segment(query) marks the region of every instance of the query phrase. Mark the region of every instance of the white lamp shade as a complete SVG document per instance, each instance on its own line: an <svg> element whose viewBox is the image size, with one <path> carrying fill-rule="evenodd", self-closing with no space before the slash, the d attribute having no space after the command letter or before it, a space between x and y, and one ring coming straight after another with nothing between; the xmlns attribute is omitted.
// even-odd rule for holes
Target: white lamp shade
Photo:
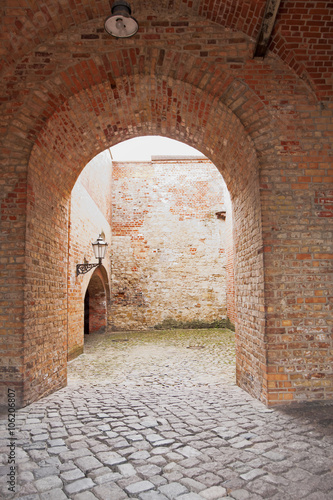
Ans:
<svg viewBox="0 0 333 500"><path fill-rule="evenodd" d="M110 34L115 37L120 38L125 38L133 36L138 30L138 24L136 20L132 16L126 17L122 15L112 15L105 20L105 30Z"/></svg>
<svg viewBox="0 0 333 500"><path fill-rule="evenodd" d="M123 0L115 0L111 8L111 15L105 21L105 30L110 34L115 37L120 38L125 38L133 36L138 30L138 23L131 15L131 9L130 5L127 1Z"/></svg>

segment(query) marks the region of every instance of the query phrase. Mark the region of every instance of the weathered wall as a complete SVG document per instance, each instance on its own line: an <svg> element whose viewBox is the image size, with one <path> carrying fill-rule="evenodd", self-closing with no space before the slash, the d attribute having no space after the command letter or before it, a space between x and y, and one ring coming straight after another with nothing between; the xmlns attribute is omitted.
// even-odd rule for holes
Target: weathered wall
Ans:
<svg viewBox="0 0 333 500"><path fill-rule="evenodd" d="M224 194L226 187L220 174L210 161L203 159L179 159L156 157L150 162L114 163L112 185L112 266L111 320L113 329L144 329L151 328L168 319L180 322L212 322L226 317L226 301L225 220L217 218L216 213L224 209Z"/></svg>

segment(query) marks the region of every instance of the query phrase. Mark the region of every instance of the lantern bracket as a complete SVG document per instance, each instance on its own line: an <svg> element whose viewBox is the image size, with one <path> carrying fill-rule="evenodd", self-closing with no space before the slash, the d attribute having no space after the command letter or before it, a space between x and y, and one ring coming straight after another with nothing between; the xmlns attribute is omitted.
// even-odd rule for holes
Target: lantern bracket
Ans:
<svg viewBox="0 0 333 500"><path fill-rule="evenodd" d="M94 268L100 266L100 263L92 264L86 263L88 264L77 264L76 269L76 275L85 274Z"/></svg>

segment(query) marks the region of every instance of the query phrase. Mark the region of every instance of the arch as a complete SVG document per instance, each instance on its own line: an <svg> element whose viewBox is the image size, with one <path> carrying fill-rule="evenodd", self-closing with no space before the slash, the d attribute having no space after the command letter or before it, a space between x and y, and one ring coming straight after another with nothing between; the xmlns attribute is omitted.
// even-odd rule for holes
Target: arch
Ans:
<svg viewBox="0 0 333 500"><path fill-rule="evenodd" d="M77 280L77 287L70 283L74 279L69 279L69 285L67 293L68 298L67 311L67 327L64 332L67 338L66 343L66 357L68 362L83 353L84 347L84 335L91 333L106 333L108 326L108 313L110 301L110 291L107 272L103 265L95 269L92 275L88 273L84 276L83 281Z"/></svg>
<svg viewBox="0 0 333 500"><path fill-rule="evenodd" d="M203 152L217 166L224 178L232 195L236 190L245 189L252 175L259 171L259 164L253 142L235 113L225 106L222 99L183 82L162 78L141 77L140 80L134 78L120 79L117 83L117 92L112 91L108 81L102 86L95 86L74 96L54 114L38 137L31 155L29 171L42 168L52 184L59 187L59 182L63 183L62 190L70 192L79 174L90 159L103 150L121 141L141 135L162 135L187 143ZM237 100L244 92L244 86L236 81L228 87L227 96L233 92L233 100ZM94 101L101 98L104 94L102 109L97 112L93 105ZM242 174L238 180L236 189L234 172L235 168L242 168ZM267 118L263 117L254 132L262 126L267 134ZM65 153L71 151L70 157ZM249 103L246 96L244 102ZM52 165L58 165L55 170Z"/></svg>
<svg viewBox="0 0 333 500"><path fill-rule="evenodd" d="M102 272L97 268L91 277L85 294L85 298L84 302L85 306L85 325L84 332L85 334L98 333L106 333L107 329L107 296L104 281L102 278ZM88 320L88 325L86 325L86 317Z"/></svg>
<svg viewBox="0 0 333 500"><path fill-rule="evenodd" d="M35 203L29 207L27 227L27 251L29 255L31 242L40 237L45 241L45 225L54 227L47 246L54 248L52 259L54 263L63 262L65 257L59 242L67 238L68 201L70 191L80 171L90 158L103 149L125 139L140 135L163 135L185 142L206 154L221 172L231 193L234 206L236 261L237 272L236 281L240 340L238 344L238 379L240 384L259 398L264 398L265 388L264 372L261 361L264 356L264 333L263 322L264 300L263 265L259 184L259 163L253 143L238 118L218 98L181 82L147 77L117 82L117 96L112 90L109 84L95 87L74 97L51 118L36 142L30 159L29 170L29 182ZM97 113L90 104L106 91L103 109ZM54 325L58 337L62 335L62 317L60 312ZM39 267L44 268L49 257L39 248ZM34 285L29 283L35 279L34 268L28 267L27 272L30 293ZM32 331L43 316L42 305L37 314L39 319L34 318ZM248 265L257 270L257 275L252 277L246 271ZM65 278L58 274L54 278L56 282ZM254 324L252 317L259 319ZM187 112L186 120L181 117Z"/></svg>

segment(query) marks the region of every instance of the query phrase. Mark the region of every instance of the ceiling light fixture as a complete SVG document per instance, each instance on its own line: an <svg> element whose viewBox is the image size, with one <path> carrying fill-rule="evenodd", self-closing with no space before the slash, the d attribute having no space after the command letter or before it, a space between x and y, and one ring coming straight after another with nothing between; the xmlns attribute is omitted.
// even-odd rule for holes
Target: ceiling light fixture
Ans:
<svg viewBox="0 0 333 500"><path fill-rule="evenodd" d="M115 37L120 38L127 38L133 36L137 32L139 27L137 22L135 18L131 16L131 8L129 3L123 0L116 0L111 7L111 15L105 21L105 28L106 32Z"/></svg>

